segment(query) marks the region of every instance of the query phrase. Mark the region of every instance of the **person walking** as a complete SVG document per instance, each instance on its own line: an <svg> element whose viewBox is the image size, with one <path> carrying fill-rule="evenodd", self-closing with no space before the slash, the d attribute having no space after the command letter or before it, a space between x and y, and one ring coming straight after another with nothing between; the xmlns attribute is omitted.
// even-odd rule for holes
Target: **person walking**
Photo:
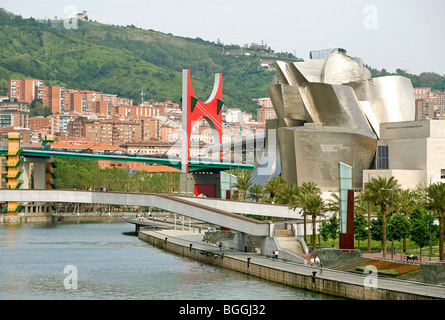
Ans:
<svg viewBox="0 0 445 320"><path fill-rule="evenodd" d="M278 251L276 248L275 253L275 257L278 261Z"/></svg>
<svg viewBox="0 0 445 320"><path fill-rule="evenodd" d="M316 256L315 261L315 265L318 266L320 265L320 260L318 256Z"/></svg>

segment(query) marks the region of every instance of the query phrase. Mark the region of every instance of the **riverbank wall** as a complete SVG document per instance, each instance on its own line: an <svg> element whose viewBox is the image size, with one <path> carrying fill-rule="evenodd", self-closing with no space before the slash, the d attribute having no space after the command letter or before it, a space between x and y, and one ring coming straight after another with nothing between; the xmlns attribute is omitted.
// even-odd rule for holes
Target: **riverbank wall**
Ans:
<svg viewBox="0 0 445 320"><path fill-rule="evenodd" d="M347 281L328 279L316 275L311 272L299 272L285 268L281 268L277 265L273 265L268 259L256 257L242 252L219 252L216 246L212 248L203 244L195 243L188 243L177 238L172 238L159 232L141 231L137 234L139 239L167 251L197 260L206 263L229 269L270 281L294 287L348 299L361 300L430 300L435 298L431 296L393 290L367 287L362 284L354 284ZM312 269L314 272L319 270ZM347 278L346 273L343 277Z"/></svg>
<svg viewBox="0 0 445 320"><path fill-rule="evenodd" d="M122 221L123 217L129 216L126 214L117 214L109 215L105 214L101 215L85 214L87 215L39 215L17 216L0 216L0 224L26 223L37 223L60 222L72 222L76 221L89 222L118 221Z"/></svg>

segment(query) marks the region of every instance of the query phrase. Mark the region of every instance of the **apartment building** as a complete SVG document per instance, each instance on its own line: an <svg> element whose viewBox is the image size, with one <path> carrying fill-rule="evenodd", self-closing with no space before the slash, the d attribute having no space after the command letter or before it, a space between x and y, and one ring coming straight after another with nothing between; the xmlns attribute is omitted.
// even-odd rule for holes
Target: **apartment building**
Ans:
<svg viewBox="0 0 445 320"><path fill-rule="evenodd" d="M53 114L59 113L63 111L65 106L65 88L58 86L36 86L35 91L35 97L42 100L43 104L47 106L51 110Z"/></svg>
<svg viewBox="0 0 445 320"><path fill-rule="evenodd" d="M29 120L29 129L35 131L42 132L50 134L51 132L51 119L50 117L36 116L34 117L30 117Z"/></svg>
<svg viewBox="0 0 445 320"><path fill-rule="evenodd" d="M9 126L20 128L28 128L29 124L29 114L30 110L28 104L23 102L18 102L2 101L0 104L0 126L3 127L11 127Z"/></svg>
<svg viewBox="0 0 445 320"><path fill-rule="evenodd" d="M85 117L80 117L68 123L68 135L72 137L79 137L106 144L121 145L128 143L137 142L141 141L141 124L129 121L128 122L108 120L92 120Z"/></svg>
<svg viewBox="0 0 445 320"><path fill-rule="evenodd" d="M164 112L165 106L161 105L151 106L143 106L139 105L135 106L122 106L118 105L112 107L113 114L130 117L144 116L145 117L159 117L164 115Z"/></svg>
<svg viewBox="0 0 445 320"><path fill-rule="evenodd" d="M14 79L9 81L9 87L8 94L10 99L13 100L13 99L19 102L23 102L30 103L36 98L36 88L43 85L43 81L36 79Z"/></svg>
<svg viewBox="0 0 445 320"><path fill-rule="evenodd" d="M275 110L273 107L263 107L258 109L257 110L257 121L260 123L266 123L266 120L272 119L276 119L276 115Z"/></svg>
<svg viewBox="0 0 445 320"><path fill-rule="evenodd" d="M415 87L413 88L414 90L415 100L424 99L430 98L429 97L431 92L431 88L429 87Z"/></svg>

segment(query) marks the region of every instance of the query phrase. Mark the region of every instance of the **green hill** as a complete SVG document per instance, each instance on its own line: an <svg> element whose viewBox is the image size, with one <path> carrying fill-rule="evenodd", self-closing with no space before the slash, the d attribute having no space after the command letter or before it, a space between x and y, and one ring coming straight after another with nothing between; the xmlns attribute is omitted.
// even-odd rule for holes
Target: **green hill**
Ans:
<svg viewBox="0 0 445 320"><path fill-rule="evenodd" d="M117 95L139 101L142 88L146 94L145 98L152 98L158 101L169 100L179 103L182 89L182 69L190 68L193 87L198 98L204 101L208 98L212 90L215 73L223 72L223 97L226 107L238 107L245 111L255 113L257 106L253 99L267 96L266 89L270 84L276 72L264 70L260 65L260 60L289 59L298 60L290 54L274 53L271 49L243 48L244 54L249 51L250 55L240 54L227 55L229 50L243 49L235 45L229 46L197 39L184 38L149 30L144 30L129 26L125 27L102 24L90 21L78 21L78 29L66 29L62 21L38 21L32 18L26 19L0 9L0 88L0 95L7 95L8 80L13 78L30 77L44 80L46 85L60 85L68 88L94 90Z"/></svg>
<svg viewBox="0 0 445 320"><path fill-rule="evenodd" d="M151 30L142 30L130 25L125 27L103 24L91 21L78 21L78 29L66 29L62 20L38 21L32 18L26 19L8 12L0 8L0 95L7 95L8 80L16 78L36 78L44 80L46 85L60 85L67 88L93 90L113 94L139 101L142 88L146 94L145 98L151 98L158 101L171 100L176 103L180 102L182 86L182 69L190 68L193 87L198 98L205 102L213 89L214 73L223 73L223 99L227 108L236 107L256 115L257 106L253 99L267 96L267 88L276 74L275 71L268 71L260 66L261 59L295 61L299 59L288 53L276 53L272 50L253 46L249 48L206 41L199 38L195 39L180 37ZM426 86L439 91L445 91L445 77L429 71L416 76L397 69L397 73L410 78L414 86ZM390 74L384 69L380 72L370 67L373 77Z"/></svg>

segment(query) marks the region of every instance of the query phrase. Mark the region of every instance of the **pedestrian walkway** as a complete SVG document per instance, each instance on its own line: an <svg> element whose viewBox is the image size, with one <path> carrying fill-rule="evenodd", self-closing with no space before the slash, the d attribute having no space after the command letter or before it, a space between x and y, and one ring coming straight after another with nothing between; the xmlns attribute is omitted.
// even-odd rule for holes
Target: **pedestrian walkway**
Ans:
<svg viewBox="0 0 445 320"><path fill-rule="evenodd" d="M367 280L367 275L357 273L353 273L324 268L320 275L320 267L310 266L310 264L304 264L281 260L282 259L275 260L268 256L263 256L257 253L243 252L224 247L223 246L222 251L225 257L245 261L271 269L277 269L286 272L312 277L316 271L316 277L337 282L358 286L364 286ZM379 277L377 289L398 292L417 295L426 296L433 298L445 299L445 287L403 280ZM169 242L181 245L188 248L192 243L194 249L201 250L207 252L213 252L216 254L221 252L217 244L208 244L202 241L203 237L203 233L193 233L188 231L176 230L163 230L161 231L142 231L142 232L163 240L167 237Z"/></svg>
<svg viewBox="0 0 445 320"><path fill-rule="evenodd" d="M398 261L402 261L406 262L406 256L413 254L415 256L417 256L418 260L417 262L420 262L425 263L430 261L430 259L428 255L422 255L422 257L420 257L420 255L416 253L410 253L399 255L401 254L395 254L391 255L391 253L387 253L386 258L387 259ZM379 252L371 253L363 252L361 256L372 259L373 258L383 258L383 252ZM431 261L439 261L439 257L433 257L432 256Z"/></svg>

